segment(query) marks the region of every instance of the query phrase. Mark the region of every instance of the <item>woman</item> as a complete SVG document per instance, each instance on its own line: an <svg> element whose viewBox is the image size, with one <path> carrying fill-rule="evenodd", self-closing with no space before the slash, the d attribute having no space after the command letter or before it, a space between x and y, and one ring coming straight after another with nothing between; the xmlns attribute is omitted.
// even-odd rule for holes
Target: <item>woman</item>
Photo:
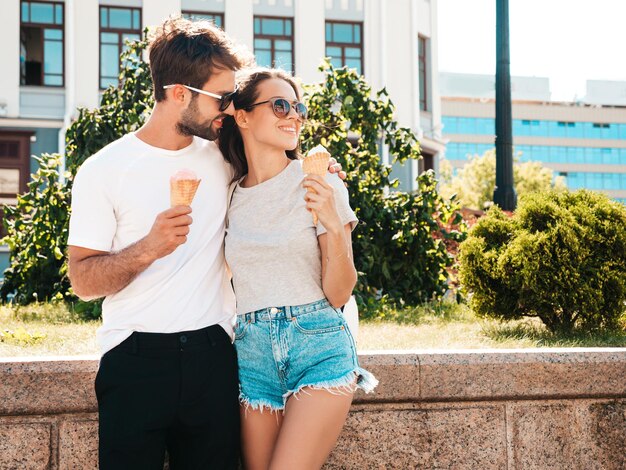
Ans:
<svg viewBox="0 0 626 470"><path fill-rule="evenodd" d="M299 135L307 113L293 78L281 70L256 69L239 78L234 116L224 120L219 143L223 154L235 169L234 188L229 208L226 241L226 259L233 273L238 315L235 331L239 367L243 458L246 469L316 469L321 467L335 444L348 413L354 391L357 387L369 392L377 385L376 378L358 366L355 344L339 308L347 302L356 282L350 234L357 220L348 203L347 190L337 175L304 175L298 149ZM317 214L320 223L314 226L311 210Z"/></svg>

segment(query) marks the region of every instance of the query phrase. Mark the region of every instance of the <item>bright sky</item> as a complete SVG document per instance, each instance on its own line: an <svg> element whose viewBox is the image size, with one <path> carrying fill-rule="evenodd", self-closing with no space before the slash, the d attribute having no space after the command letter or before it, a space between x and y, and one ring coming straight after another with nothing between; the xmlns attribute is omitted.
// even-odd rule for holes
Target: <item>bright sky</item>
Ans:
<svg viewBox="0 0 626 470"><path fill-rule="evenodd" d="M511 60L511 75L549 77L552 100L570 101L576 96L581 99L585 94L585 83L586 79L626 81L626 0L509 0ZM495 74L495 16L496 0L438 0L439 64L440 71L466 73Z"/></svg>

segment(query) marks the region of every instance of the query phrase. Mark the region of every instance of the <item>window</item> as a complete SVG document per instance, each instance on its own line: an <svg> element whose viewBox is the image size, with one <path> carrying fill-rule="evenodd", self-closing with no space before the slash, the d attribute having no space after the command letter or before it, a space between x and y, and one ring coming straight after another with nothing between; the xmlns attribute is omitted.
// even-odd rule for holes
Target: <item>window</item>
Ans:
<svg viewBox="0 0 626 470"><path fill-rule="evenodd" d="M64 86L64 3L21 1L20 55L20 85L51 86Z"/></svg>
<svg viewBox="0 0 626 470"><path fill-rule="evenodd" d="M6 204L14 206L17 202L16 195L26 191L30 173L30 138L33 132L15 131L10 132L0 132L0 222L4 216L2 207ZM6 234L0 223L0 235L4 236Z"/></svg>
<svg viewBox="0 0 626 470"><path fill-rule="evenodd" d="M281 68L288 71L294 71L293 36L293 20L289 18L267 17L254 16L254 52L258 65L263 66Z"/></svg>
<svg viewBox="0 0 626 470"><path fill-rule="evenodd" d="M100 88L103 89L109 86L117 86L120 69L120 54L126 48L125 43L126 40L136 40L140 39L141 31L141 10L137 8L114 7L100 6Z"/></svg>
<svg viewBox="0 0 626 470"><path fill-rule="evenodd" d="M223 29L224 19L224 15L220 13L215 13L192 11L182 11L182 17L186 19L195 20L207 20L212 22L218 27Z"/></svg>
<svg viewBox="0 0 626 470"><path fill-rule="evenodd" d="M331 58L331 62L335 68L339 68L345 66L356 69L357 73L362 74L363 66L362 27L362 23L355 23L327 21L325 34L326 44L326 48L325 52L326 56Z"/></svg>
<svg viewBox="0 0 626 470"><path fill-rule="evenodd" d="M457 118L453 116L442 116L441 121L442 121L443 129L443 133L446 134L458 134Z"/></svg>
<svg viewBox="0 0 626 470"><path fill-rule="evenodd" d="M418 51L419 73L419 83L420 105L420 110L424 111L428 111L427 90L427 39L419 35L418 40Z"/></svg>
<svg viewBox="0 0 626 470"><path fill-rule="evenodd" d="M429 153L422 150L421 154L423 158L418 161L418 173L420 174L426 171L430 170L434 170L434 154Z"/></svg>

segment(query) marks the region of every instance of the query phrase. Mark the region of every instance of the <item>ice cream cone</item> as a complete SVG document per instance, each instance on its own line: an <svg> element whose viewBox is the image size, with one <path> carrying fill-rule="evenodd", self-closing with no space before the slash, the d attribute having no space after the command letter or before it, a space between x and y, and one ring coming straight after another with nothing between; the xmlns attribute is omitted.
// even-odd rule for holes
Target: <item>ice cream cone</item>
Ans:
<svg viewBox="0 0 626 470"><path fill-rule="evenodd" d="M327 173L330 156L330 154L323 146L319 145L309 151L303 160L303 172L306 174L314 174L323 176ZM315 226L318 222L318 217L314 210L312 211L313 219ZM307 192L316 192L311 188L307 188Z"/></svg>
<svg viewBox="0 0 626 470"><path fill-rule="evenodd" d="M180 170L170 178L170 199L171 207L179 205L191 205L196 192L201 180L196 178L196 175L190 170Z"/></svg>

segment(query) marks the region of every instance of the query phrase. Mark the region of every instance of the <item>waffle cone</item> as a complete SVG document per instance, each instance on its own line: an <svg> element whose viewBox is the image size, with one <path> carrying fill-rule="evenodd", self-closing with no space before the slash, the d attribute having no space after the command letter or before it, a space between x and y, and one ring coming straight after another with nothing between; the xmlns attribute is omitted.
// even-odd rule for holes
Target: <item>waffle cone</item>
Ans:
<svg viewBox="0 0 626 470"><path fill-rule="evenodd" d="M323 176L327 173L330 154L326 152L318 152L306 156L303 161L303 172L306 174L314 174ZM318 224L318 217L314 210L312 213L314 226ZM307 192L316 192L311 188L307 188Z"/></svg>
<svg viewBox="0 0 626 470"><path fill-rule="evenodd" d="M191 205L196 192L201 180L188 180L183 179L183 180L170 181L170 197L171 207L179 205Z"/></svg>
<svg viewBox="0 0 626 470"><path fill-rule="evenodd" d="M303 172L306 174L316 174L321 176L325 175L328 170L328 165L330 157L330 154L325 152L321 152L305 156L303 163Z"/></svg>

